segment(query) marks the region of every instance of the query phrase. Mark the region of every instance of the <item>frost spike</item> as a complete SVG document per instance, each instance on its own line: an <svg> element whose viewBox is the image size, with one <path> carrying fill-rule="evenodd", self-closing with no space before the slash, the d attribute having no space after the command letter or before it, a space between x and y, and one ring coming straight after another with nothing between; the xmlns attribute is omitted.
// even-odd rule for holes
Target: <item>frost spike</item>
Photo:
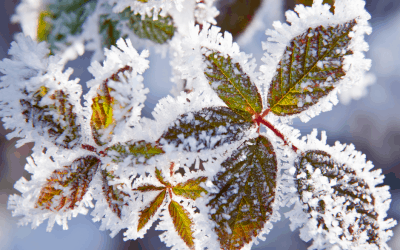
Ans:
<svg viewBox="0 0 400 250"><path fill-rule="evenodd" d="M175 228L180 237L182 238L189 248L194 248L193 233L191 229L193 223L189 217L189 213L178 203L176 201L172 200L169 205L169 212L173 222Z"/></svg>
<svg viewBox="0 0 400 250"><path fill-rule="evenodd" d="M213 183L219 188L219 193L213 196L208 205L215 211L211 213L211 218L217 225L216 230L222 249L240 249L246 244L250 242L260 231L273 212L271 206L274 201L276 181L277 161L272 145L265 137L259 136L258 138L252 139L245 142L234 151L230 157L221 164L226 170L218 173L214 179Z"/></svg>
<svg viewBox="0 0 400 250"><path fill-rule="evenodd" d="M308 31L292 39L283 56L277 68L277 73L273 79L268 94L268 104L271 111L275 114L281 116L291 115L301 113L317 103L319 99L326 95L335 88L335 84L339 82L345 74L343 67L344 56L352 53L348 48L351 38L349 35L356 23L356 19L346 23L332 27L326 28L322 26L315 28L309 28Z"/></svg>

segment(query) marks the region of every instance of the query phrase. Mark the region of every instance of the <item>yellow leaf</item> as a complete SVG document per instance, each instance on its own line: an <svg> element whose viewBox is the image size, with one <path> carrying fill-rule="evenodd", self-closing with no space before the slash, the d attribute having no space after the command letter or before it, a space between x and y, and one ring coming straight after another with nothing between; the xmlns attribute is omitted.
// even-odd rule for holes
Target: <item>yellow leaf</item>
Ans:
<svg viewBox="0 0 400 250"><path fill-rule="evenodd" d="M200 177L196 179L191 179L184 183L180 183L174 187L172 189L174 193L174 194L182 196L186 198L195 200L196 199L200 197L202 192L206 193L207 194L208 192L198 184L206 181L208 177Z"/></svg>
<svg viewBox="0 0 400 250"><path fill-rule="evenodd" d="M154 215L162 203L165 198L166 192L166 190L164 190L153 200L149 206L142 211L140 212L140 216L137 230L140 231L148 222Z"/></svg>
<svg viewBox="0 0 400 250"><path fill-rule="evenodd" d="M39 42L43 41L47 41L47 38L49 34L52 27L51 23L46 21L46 17L51 17L52 15L52 13L48 11L42 11L39 15L38 24L37 35L37 39Z"/></svg>
<svg viewBox="0 0 400 250"><path fill-rule="evenodd" d="M182 238L189 248L193 248L194 246L193 237L191 227L193 223L189 217L189 213L178 203L172 200L169 206L169 212L174 224L174 226L176 230L180 236Z"/></svg>

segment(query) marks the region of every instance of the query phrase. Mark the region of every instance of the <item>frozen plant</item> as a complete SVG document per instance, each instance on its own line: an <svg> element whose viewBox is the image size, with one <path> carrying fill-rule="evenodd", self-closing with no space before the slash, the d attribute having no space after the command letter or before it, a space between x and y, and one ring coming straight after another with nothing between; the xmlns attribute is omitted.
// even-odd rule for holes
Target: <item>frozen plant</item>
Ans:
<svg viewBox="0 0 400 250"><path fill-rule="evenodd" d="M280 216L279 207L294 206L286 215L290 218L292 231L300 226L300 236L304 241L314 240L309 249L387 249L395 221L386 217L390 202L389 186L377 186L384 181L380 170L372 170L373 164L353 146L336 143L333 147L326 144L326 135L323 131L319 141L316 130L306 137L299 138L299 131L290 126L292 119L298 117L305 122L337 105L337 92L362 80L371 63L363 54L369 49L363 35L371 33L364 0L336 0L334 8L318 0L310 8L299 4L294 11L285 12L289 24L274 23L275 30L267 30L268 40L262 44L265 53L258 71L253 56L242 53L229 32L220 33L214 19L218 13L211 0L97 0L33 1L25 0L20 4L14 17L33 38L18 34L9 51L10 58L1 62L0 112L5 128L14 130L7 136L21 138L16 146L35 141L33 153L24 169L33 175L29 181L22 177L14 186L22 195L10 195L8 205L14 216L23 216L20 225L32 224L33 229L48 218L48 231L57 223L67 229L67 221L79 213L86 214L91 207L94 221L101 221L101 230L111 230L111 238L124 229L125 240L141 238L156 220L161 220L156 229L163 230L161 240L174 249L250 249L252 244L264 239ZM144 88L142 74L149 66L147 46L156 46L161 53L170 52L173 80L181 91L176 98L169 96L159 101L153 113L154 119L142 118L141 113L148 90ZM84 97L84 106L80 102L82 90L77 80L69 80L72 69L63 70L66 63L86 50L94 50L95 57L88 69L94 78L86 83L90 91ZM32 23L37 19L37 33L32 32ZM96 58L105 59L101 65Z"/></svg>

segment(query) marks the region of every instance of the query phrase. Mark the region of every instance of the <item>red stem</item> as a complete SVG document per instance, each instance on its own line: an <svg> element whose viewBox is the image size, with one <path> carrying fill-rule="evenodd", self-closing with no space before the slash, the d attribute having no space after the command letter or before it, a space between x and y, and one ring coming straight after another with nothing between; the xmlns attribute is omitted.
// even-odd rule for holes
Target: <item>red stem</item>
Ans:
<svg viewBox="0 0 400 250"><path fill-rule="evenodd" d="M288 145L288 143L283 134L278 130L270 123L263 118L262 116L265 112L260 116L256 117L255 121L259 124L261 123L267 127L271 130L280 138L284 141L285 145ZM292 144L292 149L297 153L298 148Z"/></svg>

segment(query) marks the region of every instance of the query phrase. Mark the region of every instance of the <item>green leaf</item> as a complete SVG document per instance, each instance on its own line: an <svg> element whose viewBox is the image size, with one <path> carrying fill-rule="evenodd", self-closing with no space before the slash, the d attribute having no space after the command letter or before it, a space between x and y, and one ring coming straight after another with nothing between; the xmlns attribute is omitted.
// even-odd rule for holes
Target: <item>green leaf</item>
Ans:
<svg viewBox="0 0 400 250"><path fill-rule="evenodd" d="M268 103L269 107L274 114L281 116L291 115L301 113L318 102L322 97L326 96L345 75L343 67L345 56L353 53L348 47L351 40L350 33L356 24L355 19L346 23L332 27L326 28L322 26L315 28L309 28L308 31L294 38L286 49L282 58L277 68L277 72L270 87L268 95Z"/></svg>
<svg viewBox="0 0 400 250"><path fill-rule="evenodd" d="M174 226L180 237L182 238L189 248L194 248L193 233L191 229L193 223L189 217L189 213L178 203L172 200L169 206L169 212L171 217L173 221Z"/></svg>
<svg viewBox="0 0 400 250"><path fill-rule="evenodd" d="M164 201L166 194L166 190L163 190L150 204L150 205L140 212L140 215L138 225L138 229L136 230L140 231L148 222L154 215L158 209L162 204L163 200Z"/></svg>
<svg viewBox="0 0 400 250"><path fill-rule="evenodd" d="M120 81L118 74L126 71L130 72L133 69L129 66L125 66L119 70L109 78L104 81L100 86L98 91L98 95L92 99L93 102L91 107L92 111L91 125L93 137L96 143L101 146L111 141L114 130L115 127L120 120L115 120L113 114L115 109L123 109L126 107L121 107L118 103L111 95L112 91L116 91L112 88L108 87L108 80L116 81Z"/></svg>
<svg viewBox="0 0 400 250"><path fill-rule="evenodd" d="M81 137L80 133L81 129L78 123L77 117L73 110L73 106L68 99L69 95L62 90L57 90L48 97L51 99L51 104L45 105L41 105L40 103L44 96L48 95L48 88L41 86L36 92L32 93L24 92L28 95L32 94L33 98L22 99L20 102L24 110L22 114L24 115L26 122L31 123L41 135L47 135L54 144L60 146L67 148L71 148L78 144Z"/></svg>
<svg viewBox="0 0 400 250"><path fill-rule="evenodd" d="M186 198L195 200L200 197L202 192L206 193L207 194L208 193L205 189L200 186L200 183L207 181L207 177L200 177L198 178L189 180L184 183L180 183L172 188L173 193L176 195L182 196Z"/></svg>
<svg viewBox="0 0 400 250"><path fill-rule="evenodd" d="M303 211L308 213L311 218L317 220L319 228L329 231L328 227L335 223L330 220L327 225L324 218L326 212L329 219L332 218L331 211L326 211L325 201L333 199L334 201L344 197L345 199L344 204L345 210L340 210L333 216L336 220L338 226L342 228L343 233L337 236L342 240L357 241L362 237L367 237L366 242L377 245L381 242L379 233L378 213L375 206L375 198L370 187L362 177L358 176L356 171L345 164L338 163L332 159L331 155L323 151L318 150L306 151L296 164L297 173L297 189L300 195L300 201L308 207ZM318 174L318 179L313 178L313 174L318 170L321 175L328 178L328 182L337 184L332 186L332 193L324 187L324 191L321 191L317 184L321 182L321 178ZM352 216L346 218L347 213L357 212L360 216L352 221ZM316 203L315 199L319 200Z"/></svg>
<svg viewBox="0 0 400 250"><path fill-rule="evenodd" d="M130 141L123 143L119 143L112 146L106 149L106 153L112 158L114 162L121 162L125 159L130 156L136 159L136 163L145 163L151 158L158 155L165 153L156 143L150 143L143 141Z"/></svg>
<svg viewBox="0 0 400 250"><path fill-rule="evenodd" d="M263 107L261 97L256 86L251 81L248 75L244 73L239 63L233 62L230 56L225 57L219 53L210 51L209 55L204 55L206 61L207 67L204 73L212 88L227 105L229 107L236 112L241 115L248 121L252 121L252 115L261 113Z"/></svg>
<svg viewBox="0 0 400 250"><path fill-rule="evenodd" d="M109 172L103 169L102 173L102 177L103 185L102 187L104 195L111 210L120 218L121 218L121 210L123 205L127 205L127 204L124 200L123 196L130 196L117 188L117 186L121 186L122 184L113 185L109 186L108 181L113 180L115 177Z"/></svg>
<svg viewBox="0 0 400 250"><path fill-rule="evenodd" d="M138 37L151 40L152 41L159 44L163 44L173 37L175 30L173 23L172 17L168 15L169 16L163 17L158 14L158 20L153 20L153 17L148 17L150 16L145 15L144 20L140 14L135 15L131 12L129 21L128 26Z"/></svg>
<svg viewBox="0 0 400 250"><path fill-rule="evenodd" d="M55 170L47 180L47 182L40 192L39 197L36 203L36 207L40 207L44 210L59 211L63 209L62 211L72 210L77 206L76 203L82 200L88 189L90 183L95 174L100 163L99 159L93 156L87 156L76 160L70 165L65 167L61 170Z"/></svg>
<svg viewBox="0 0 400 250"><path fill-rule="evenodd" d="M106 47L106 48L110 49L112 45L116 46L116 42L121 36L121 32L118 28L119 21L109 18L109 15L101 15L99 20L100 22L100 34L102 38L102 47Z"/></svg>
<svg viewBox="0 0 400 250"><path fill-rule="evenodd" d="M213 183L220 189L219 193L212 196L208 205L211 209L211 219L217 223L215 230L218 235L222 249L240 249L246 244L250 242L254 236L258 234L272 214L272 204L275 198L276 179L277 171L277 160L272 145L266 138L259 136L258 138L252 139L245 142L227 159L222 164L224 171L218 173L214 179Z"/></svg>
<svg viewBox="0 0 400 250"><path fill-rule="evenodd" d="M52 13L45 15L49 17L46 25L50 30L43 30L43 26L39 25L38 28L38 34L43 34L43 36L37 37L43 40L48 41L50 45L52 53L56 51L60 50L60 44L70 45L66 38L71 35L76 36L82 33L82 26L85 22L88 17L95 9L98 0L74 0L70 1L56 1L48 6L46 13Z"/></svg>
<svg viewBox="0 0 400 250"><path fill-rule="evenodd" d="M224 107L211 107L209 108L203 108L202 110L194 112L190 112L183 115L170 126L167 131L163 134L159 140L161 145L169 144L177 147L181 150L197 152L201 150L209 149L213 149L222 145L228 143L242 139L245 131L246 131L254 124L243 119L243 117L234 112L230 108Z"/></svg>

